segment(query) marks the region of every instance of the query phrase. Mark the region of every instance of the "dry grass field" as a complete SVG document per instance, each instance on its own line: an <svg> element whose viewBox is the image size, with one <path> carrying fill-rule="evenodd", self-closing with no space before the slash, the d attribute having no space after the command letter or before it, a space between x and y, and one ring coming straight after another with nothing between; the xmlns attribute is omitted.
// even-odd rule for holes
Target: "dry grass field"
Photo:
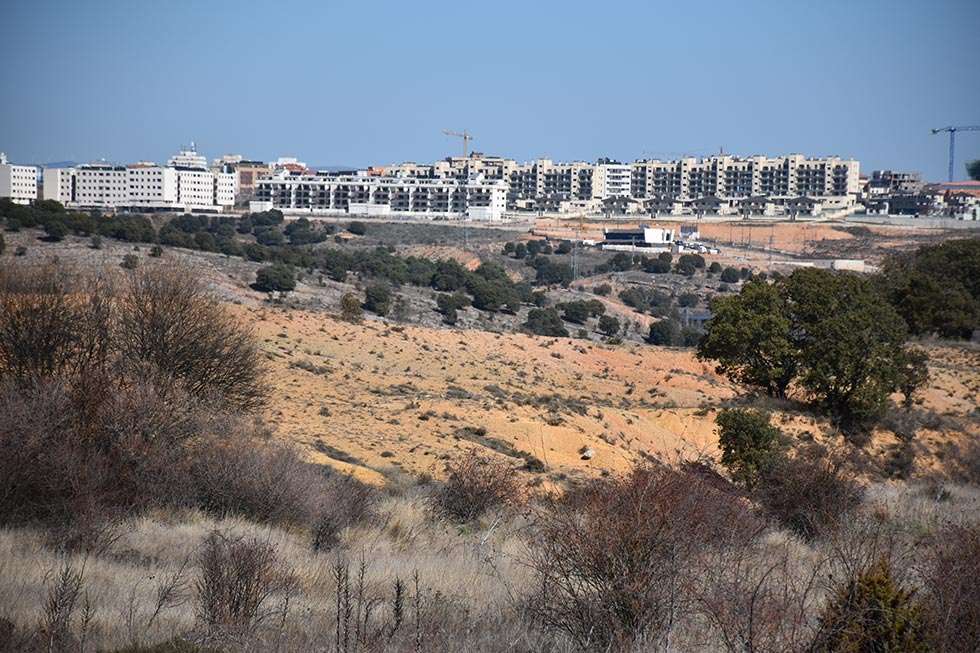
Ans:
<svg viewBox="0 0 980 653"><path fill-rule="evenodd" d="M439 477L445 459L474 446L519 462L532 456L544 463L545 477L551 481L625 470L648 456L671 462L717 456L714 415L724 404L739 400L737 388L687 350L635 345L608 346L569 338L547 338L466 330L432 329L374 321L353 325L324 313L264 306L238 307L242 319L256 326L267 357L277 397L268 416L280 435L302 445L312 459L353 473L361 479L380 482L391 469ZM980 389L980 350L970 345L928 345L932 380L913 416L920 471L940 471L957 442L980 435L976 398ZM815 440L835 448L842 443L828 423L793 404L763 402L788 434L812 434ZM886 428L878 428L862 461L882 465L900 440ZM592 449L593 457L583 460L584 449Z"/></svg>

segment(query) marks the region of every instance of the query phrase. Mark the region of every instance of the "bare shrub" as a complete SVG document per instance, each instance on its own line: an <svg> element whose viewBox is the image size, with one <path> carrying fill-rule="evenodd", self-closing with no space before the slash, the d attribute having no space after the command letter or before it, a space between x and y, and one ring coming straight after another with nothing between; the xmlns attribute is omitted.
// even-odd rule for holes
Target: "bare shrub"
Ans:
<svg viewBox="0 0 980 653"><path fill-rule="evenodd" d="M265 402L266 390L262 382L257 343L251 331L229 315L199 281L189 273L157 265L130 275L118 299L119 308L118 328L120 352L124 359L147 362L166 375L183 383L191 394L198 396L216 395L229 404L245 409L253 409Z"/></svg>
<svg viewBox="0 0 980 653"><path fill-rule="evenodd" d="M926 549L921 571L926 617L933 635L933 645L935 649L952 653L965 653L975 651L980 638L980 532L980 526L974 524L969 526L951 526L937 533L930 547Z"/></svg>
<svg viewBox="0 0 980 653"><path fill-rule="evenodd" d="M0 379L25 383L52 377L72 377L92 367L104 367L109 346L111 284L106 277L94 277L52 264L39 265L0 265Z"/></svg>
<svg viewBox="0 0 980 653"><path fill-rule="evenodd" d="M251 333L239 325L198 282L184 274L152 266L133 273L123 282L54 265L36 266L0 266L0 525L39 521L56 525L61 543L68 548L97 549L112 539L112 523L120 516L158 505L192 506L235 511L266 521L311 521L318 501L314 487L320 476L301 462L297 453L262 440L258 431L230 413L259 406L264 396L257 345Z"/></svg>
<svg viewBox="0 0 980 653"><path fill-rule="evenodd" d="M365 523L374 517L378 493L374 488L359 482L351 477L338 475L329 480L324 490L325 495L322 499L311 528L311 544L314 551L326 551L340 543L340 534L344 529L357 524Z"/></svg>
<svg viewBox="0 0 980 653"><path fill-rule="evenodd" d="M980 441L972 440L963 444L955 457L955 474L958 480L974 485L980 485Z"/></svg>
<svg viewBox="0 0 980 653"><path fill-rule="evenodd" d="M325 481L322 471L304 461L298 451L284 444L258 439L249 425L239 421L231 432L196 441L190 446L189 457L190 479L193 489L195 504L217 514L238 513L263 522L305 524L311 522L316 513Z"/></svg>
<svg viewBox="0 0 980 653"><path fill-rule="evenodd" d="M749 651L782 652L788 653L804 650L814 635L813 615L820 598L820 577L826 566L824 559L819 558L811 562L800 560L796 542L785 540L777 543L766 542L752 546L742 545L711 547L699 560L693 584L698 613L718 635L723 649L732 653Z"/></svg>
<svg viewBox="0 0 980 653"><path fill-rule="evenodd" d="M862 488L842 471L840 465L830 460L799 456L795 458L782 458L767 470L754 494L758 501L785 527L805 539L816 539L828 534L860 504L863 494Z"/></svg>
<svg viewBox="0 0 980 653"><path fill-rule="evenodd" d="M461 522L467 522L475 520L492 510L519 505L524 500L524 489L512 466L471 450L463 456L446 464L447 478L438 488L431 498L431 508L439 516Z"/></svg>
<svg viewBox="0 0 980 653"><path fill-rule="evenodd" d="M84 570L75 568L67 559L61 567L48 591L43 610L40 631L45 647L48 651L84 650L85 642L93 616L93 609L88 596L84 589ZM81 614L75 618L80 607Z"/></svg>
<svg viewBox="0 0 980 653"><path fill-rule="evenodd" d="M753 516L745 502L714 489L694 477L665 468L637 467L627 477L595 480L561 498L552 498L538 514L538 528L530 537L530 565L537 574L540 590L529 601L529 608L546 629L562 632L584 649L623 650L640 643L658 643L668 648L673 625L685 610L691 594L690 571L697 554L709 546L730 542L747 543L760 532L764 524Z"/></svg>
<svg viewBox="0 0 980 653"><path fill-rule="evenodd" d="M296 581L293 574L278 557L275 548L269 544L253 540L229 538L215 531L206 540L198 559L200 573L196 586L198 617L206 628L209 636L227 635L236 636L246 635L256 626L273 613L268 604L276 594L290 594L295 591Z"/></svg>
<svg viewBox="0 0 980 653"><path fill-rule="evenodd" d="M138 378L151 374L177 381L194 397L220 400L234 407L250 409L260 406L267 391L261 381L260 357L254 335L228 314L197 279L184 272L156 265L128 275L125 282L118 282L110 275L85 273L56 264L0 267L0 379L25 382L54 377L67 379L84 386L106 387L122 371L136 369Z"/></svg>

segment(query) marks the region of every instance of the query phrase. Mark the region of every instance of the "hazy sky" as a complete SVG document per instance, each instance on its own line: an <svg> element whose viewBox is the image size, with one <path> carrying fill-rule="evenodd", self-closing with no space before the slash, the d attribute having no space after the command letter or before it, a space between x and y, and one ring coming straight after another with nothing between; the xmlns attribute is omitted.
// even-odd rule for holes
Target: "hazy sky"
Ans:
<svg viewBox="0 0 980 653"><path fill-rule="evenodd" d="M472 130L476 150L523 159L546 156L562 160L711 154L722 148L735 154L834 154L861 159L863 172L880 167L921 170L929 179L945 179L947 139L929 134L929 128L951 124L980 124L980 0L836 0L620 2L470 1L246 2L0 0L0 147L14 162L162 160L192 138L207 157L233 152L264 160L287 154L320 165L428 161L459 152L459 142L440 133L443 128ZM980 157L980 132L959 136L957 174L963 176L963 160Z"/></svg>

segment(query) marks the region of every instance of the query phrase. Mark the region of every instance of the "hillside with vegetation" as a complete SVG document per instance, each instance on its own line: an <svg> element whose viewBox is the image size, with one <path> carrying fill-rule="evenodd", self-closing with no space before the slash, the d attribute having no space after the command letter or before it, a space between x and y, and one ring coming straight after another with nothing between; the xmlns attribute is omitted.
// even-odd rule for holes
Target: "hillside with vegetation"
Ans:
<svg viewBox="0 0 980 653"><path fill-rule="evenodd" d="M503 230L460 235L451 227L285 221L274 212L242 217L89 215L43 203L29 208L0 205L4 226L0 261L0 651L227 651L303 650L426 651L706 650L731 651L973 650L980 637L980 597L972 580L980 571L980 350L970 339L980 316L980 240L962 239L894 253L875 275L739 268L701 257L601 255ZM705 330L682 324L682 308L711 308Z"/></svg>

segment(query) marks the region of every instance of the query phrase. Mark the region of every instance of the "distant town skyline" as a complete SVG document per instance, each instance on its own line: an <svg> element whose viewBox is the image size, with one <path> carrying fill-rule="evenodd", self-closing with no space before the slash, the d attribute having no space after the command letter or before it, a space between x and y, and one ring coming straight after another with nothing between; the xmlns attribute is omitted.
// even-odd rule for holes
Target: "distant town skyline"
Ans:
<svg viewBox="0 0 980 653"><path fill-rule="evenodd" d="M62 160L163 161L192 139L209 159L232 153L265 160L292 155L312 165L366 165L435 160L461 153L460 142L441 131L469 129L475 136L470 149L516 159L593 160L605 156L623 160L731 153L739 156L799 153L858 159L863 173L882 168L920 171L926 180L945 180L947 136L930 134L932 127L980 123L980 85L970 77L980 51L980 3L964 0L935 2L711 3L685 7L678 3L498 3L492 8L464 3L287 2L274 5L72 1L6 2L0 28L0 95L0 147L13 162L42 164ZM980 156L980 132L958 137L956 175L965 179L964 162Z"/></svg>

